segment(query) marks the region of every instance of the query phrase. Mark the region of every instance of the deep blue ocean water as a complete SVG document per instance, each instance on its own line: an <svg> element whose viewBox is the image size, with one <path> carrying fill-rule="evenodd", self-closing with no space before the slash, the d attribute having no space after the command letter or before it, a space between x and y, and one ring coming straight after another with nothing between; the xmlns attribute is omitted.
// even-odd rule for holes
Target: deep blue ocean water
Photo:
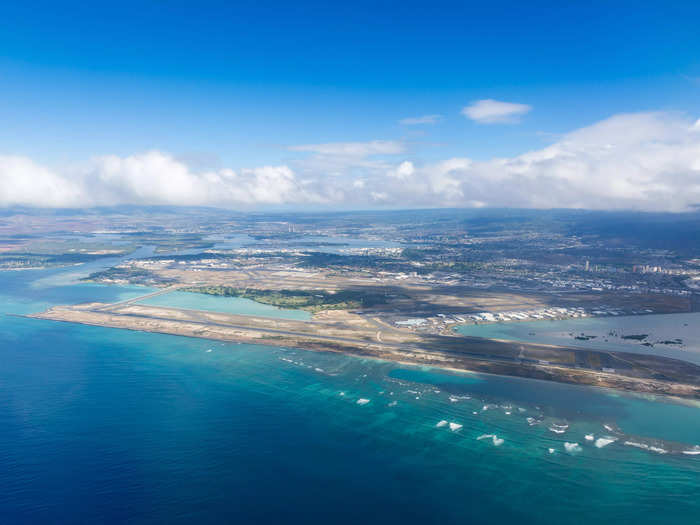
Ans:
<svg viewBox="0 0 700 525"><path fill-rule="evenodd" d="M21 318L4 314L33 312L54 304L135 297L146 289L73 284L64 271L0 272L0 467L0 523L637 523L692 523L700 521L700 456L661 454L624 445L623 439L685 450L700 443L700 409L696 404L626 395L604 390L493 376L461 374L301 350L235 344ZM611 433L603 425L617 425L627 436L601 449L583 436L603 437ZM568 426L562 435L548 430Z"/></svg>

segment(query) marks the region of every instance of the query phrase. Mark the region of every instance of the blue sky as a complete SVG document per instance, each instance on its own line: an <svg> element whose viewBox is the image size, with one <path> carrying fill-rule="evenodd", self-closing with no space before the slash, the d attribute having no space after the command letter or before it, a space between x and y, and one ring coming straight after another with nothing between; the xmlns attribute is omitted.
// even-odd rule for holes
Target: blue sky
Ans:
<svg viewBox="0 0 700 525"><path fill-rule="evenodd" d="M104 155L129 156L159 150L194 169L250 169L270 165L288 165L298 174L312 168L296 165L311 153L292 150L296 145L380 141L401 142L401 157L378 155L377 159L421 165L457 157L486 162L495 157L513 157L547 147L569 133L621 114L664 112L694 122L700 115L700 2L585 2L578 6L558 6L551 2L359 2L337 5L331 3L203 2L118 2L108 6L66 2L7 3L0 22L0 155L22 156L48 169L65 171L68 165ZM461 109L481 99L528 105L529 112L507 122L485 123L465 117ZM401 125L400 119L441 115L435 124ZM361 178L360 167L354 165L346 174Z"/></svg>

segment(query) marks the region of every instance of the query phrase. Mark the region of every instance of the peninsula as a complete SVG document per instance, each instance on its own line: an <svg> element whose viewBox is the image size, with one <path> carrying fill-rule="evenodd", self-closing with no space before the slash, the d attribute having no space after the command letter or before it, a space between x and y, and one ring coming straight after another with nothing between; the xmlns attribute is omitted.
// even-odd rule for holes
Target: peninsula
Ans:
<svg viewBox="0 0 700 525"><path fill-rule="evenodd" d="M311 321L303 321L139 304L142 300L173 290L169 288L134 299L111 304L95 303L54 307L29 317L58 321L226 341L290 347L309 350L337 352L355 356L389 360L407 364L432 366L468 372L479 372L602 387L630 391L700 399L700 367L690 363L658 356L523 343L467 337L422 333L390 325L371 315L343 310L325 310L316 313Z"/></svg>

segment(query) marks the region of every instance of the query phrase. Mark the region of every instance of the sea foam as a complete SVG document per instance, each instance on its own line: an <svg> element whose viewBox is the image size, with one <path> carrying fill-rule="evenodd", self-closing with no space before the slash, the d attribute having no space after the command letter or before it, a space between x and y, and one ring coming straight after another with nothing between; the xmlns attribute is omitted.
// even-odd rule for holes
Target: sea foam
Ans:
<svg viewBox="0 0 700 525"><path fill-rule="evenodd" d="M370 401L369 399L363 398L359 398L356 403L359 405L365 405L369 403Z"/></svg>
<svg viewBox="0 0 700 525"><path fill-rule="evenodd" d="M618 440L617 439L617 438L607 436L600 438L596 439L594 445L598 448L602 448Z"/></svg>
<svg viewBox="0 0 700 525"><path fill-rule="evenodd" d="M503 444L504 443L504 439L500 438L498 438L498 436L494 434L485 434L478 436L476 439L478 440L491 439L492 442L494 446L499 446Z"/></svg>
<svg viewBox="0 0 700 525"><path fill-rule="evenodd" d="M462 424L454 423L455 422L450 422L449 425L450 430L454 432L457 431L459 431L463 426Z"/></svg>
<svg viewBox="0 0 700 525"><path fill-rule="evenodd" d="M435 425L437 428L441 428L447 425L449 423L445 420L441 420Z"/></svg>
<svg viewBox="0 0 700 525"><path fill-rule="evenodd" d="M633 447L642 449L646 450L650 449L648 444L628 440L624 442L624 445L631 446Z"/></svg>
<svg viewBox="0 0 700 525"><path fill-rule="evenodd" d="M564 445L565 450L570 453L576 452L580 452L582 449L578 443L573 443L565 442Z"/></svg>

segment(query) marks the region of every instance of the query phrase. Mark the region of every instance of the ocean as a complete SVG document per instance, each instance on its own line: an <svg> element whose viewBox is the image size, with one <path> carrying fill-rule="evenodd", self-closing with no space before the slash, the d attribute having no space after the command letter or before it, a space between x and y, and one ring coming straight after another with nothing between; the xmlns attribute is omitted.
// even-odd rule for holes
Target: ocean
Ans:
<svg viewBox="0 0 700 525"><path fill-rule="evenodd" d="M113 301L141 295L148 289L75 283L76 269L0 273L0 523L552 523L690 523L700 521L700 455L692 455L700 441L700 407L696 404L590 388L505 377L449 372L326 353L212 341L13 317L57 304L98 300Z"/></svg>

